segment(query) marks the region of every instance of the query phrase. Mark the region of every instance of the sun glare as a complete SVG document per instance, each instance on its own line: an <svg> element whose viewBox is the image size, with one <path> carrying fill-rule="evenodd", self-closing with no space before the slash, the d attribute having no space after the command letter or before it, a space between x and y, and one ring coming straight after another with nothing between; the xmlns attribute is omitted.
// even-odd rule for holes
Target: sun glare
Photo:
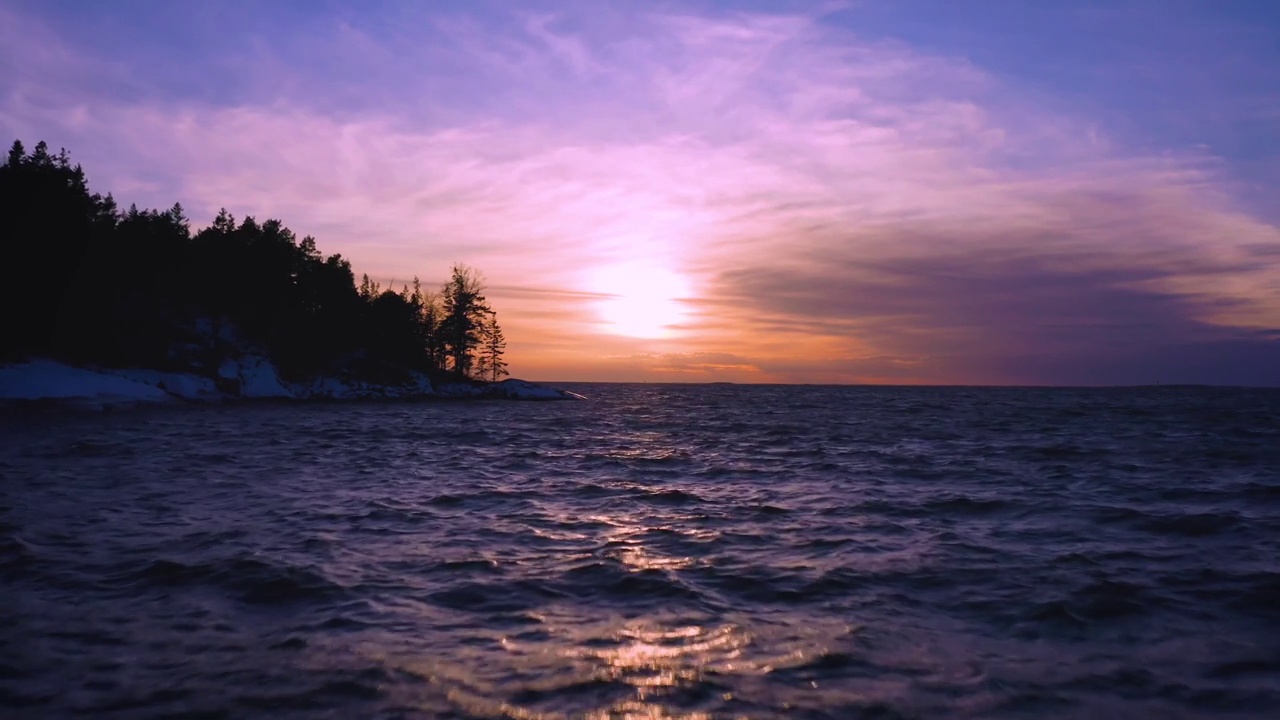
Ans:
<svg viewBox="0 0 1280 720"><path fill-rule="evenodd" d="M591 281L593 291L605 297L599 301L598 312L608 331L614 334L638 338L657 338L670 337L674 332L674 327L684 319L685 309L681 301L689 296L689 284L683 276L667 269L650 265L615 265L602 268L593 273Z"/></svg>

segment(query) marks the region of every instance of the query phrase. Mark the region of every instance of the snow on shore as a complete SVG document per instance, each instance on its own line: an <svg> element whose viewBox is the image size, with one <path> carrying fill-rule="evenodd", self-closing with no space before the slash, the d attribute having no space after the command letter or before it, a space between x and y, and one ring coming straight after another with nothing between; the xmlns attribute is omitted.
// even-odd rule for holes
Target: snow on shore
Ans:
<svg viewBox="0 0 1280 720"><path fill-rule="evenodd" d="M210 402L241 399L307 399L330 400L394 399L434 397L457 398L493 398L527 400L583 399L578 395L514 379L492 384L451 383L435 388L427 377L419 375L403 385L383 385L324 376L304 385L282 381L270 359L260 355L245 355L238 359L227 359L219 366L216 379L189 373L172 373L143 369L98 369L77 367L44 358L0 367L0 400L50 400L93 405L198 401Z"/></svg>
<svg viewBox="0 0 1280 720"><path fill-rule="evenodd" d="M578 394L517 379L508 379L491 386L500 393L501 398L519 400L544 400L577 399L582 400L586 398Z"/></svg>
<svg viewBox="0 0 1280 720"><path fill-rule="evenodd" d="M46 399L69 400L87 400L117 402L162 402L173 399L172 395L160 387L119 374L109 374L87 369L73 367L50 360L35 360L26 363L0 367L0 398L28 400Z"/></svg>
<svg viewBox="0 0 1280 720"><path fill-rule="evenodd" d="M272 363L266 358L261 356L247 355L238 360L226 359L219 368L218 377L238 384L237 396L248 399L283 398L297 397L296 392L289 389L282 383Z"/></svg>

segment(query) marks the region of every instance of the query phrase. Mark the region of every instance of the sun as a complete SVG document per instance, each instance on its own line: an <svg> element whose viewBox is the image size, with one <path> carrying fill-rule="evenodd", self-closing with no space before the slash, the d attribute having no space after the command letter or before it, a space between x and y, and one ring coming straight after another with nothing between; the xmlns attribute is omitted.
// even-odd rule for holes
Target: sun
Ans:
<svg viewBox="0 0 1280 720"><path fill-rule="evenodd" d="M689 283L683 276L663 267L641 264L603 266L591 274L591 289L601 296L597 309L600 317L611 333L628 337L652 339L670 337L685 317L686 309L682 300L689 296Z"/></svg>

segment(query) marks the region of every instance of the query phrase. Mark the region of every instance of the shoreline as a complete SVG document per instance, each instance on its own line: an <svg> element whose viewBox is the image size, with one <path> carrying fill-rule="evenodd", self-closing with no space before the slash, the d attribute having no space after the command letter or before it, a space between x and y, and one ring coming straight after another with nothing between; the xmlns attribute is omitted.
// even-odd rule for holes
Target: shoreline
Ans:
<svg viewBox="0 0 1280 720"><path fill-rule="evenodd" d="M273 400L285 402L326 402L418 400L584 400L582 395L514 378L496 382L469 381L433 382L425 374L413 372L400 384L386 384L333 376L318 376L302 383L282 380L270 359L260 355L247 355L222 361L214 375L191 371L169 372L143 368L108 368L76 365L48 358L36 358L0 365L0 405L47 405L97 407L148 405L217 404Z"/></svg>

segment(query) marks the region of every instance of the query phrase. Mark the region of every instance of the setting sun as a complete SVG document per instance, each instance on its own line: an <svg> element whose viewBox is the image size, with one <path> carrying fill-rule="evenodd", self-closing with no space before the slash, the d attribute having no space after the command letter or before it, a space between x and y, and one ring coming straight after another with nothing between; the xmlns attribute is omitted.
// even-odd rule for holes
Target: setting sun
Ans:
<svg viewBox="0 0 1280 720"><path fill-rule="evenodd" d="M591 289L602 296L597 309L601 320L611 334L640 338L662 338L672 336L675 327L685 319L686 311L682 301L689 297L689 283L685 277L668 269L650 265L613 265L596 270L591 276Z"/></svg>

